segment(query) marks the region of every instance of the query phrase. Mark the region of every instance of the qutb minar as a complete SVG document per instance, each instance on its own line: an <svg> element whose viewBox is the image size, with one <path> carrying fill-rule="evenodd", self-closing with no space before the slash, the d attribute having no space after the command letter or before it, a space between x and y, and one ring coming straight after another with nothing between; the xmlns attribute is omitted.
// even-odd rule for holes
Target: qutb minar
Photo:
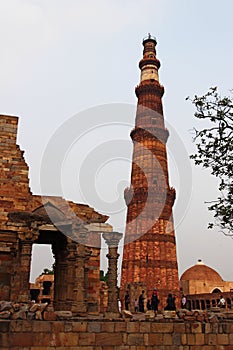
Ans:
<svg viewBox="0 0 233 350"><path fill-rule="evenodd" d="M164 124L162 97L164 93L164 88L159 82L158 71L160 63L156 56L156 39L149 34L143 41L143 57L139 63L141 74L140 82L135 91L138 99L135 126L130 135L133 142L133 153L130 188L125 190L125 199L127 206L127 219L124 244L121 281L121 292L126 291L132 285L145 289L147 296L151 295L154 288L158 289L161 307L164 306L168 293L172 293L179 297L179 284L175 236L172 209L175 198L175 190L169 186L167 155L166 144L169 134Z"/></svg>

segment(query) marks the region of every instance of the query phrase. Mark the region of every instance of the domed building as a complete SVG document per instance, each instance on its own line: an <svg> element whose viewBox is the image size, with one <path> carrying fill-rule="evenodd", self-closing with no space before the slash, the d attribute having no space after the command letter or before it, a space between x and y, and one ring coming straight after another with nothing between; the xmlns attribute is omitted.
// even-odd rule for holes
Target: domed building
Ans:
<svg viewBox="0 0 233 350"><path fill-rule="evenodd" d="M180 285L182 293L187 296L189 303L192 308L200 308L204 309L213 306L217 306L220 295L225 294L229 308L233 303L233 281L229 282L223 280L219 273L212 268L204 264L202 260L199 259L197 263L193 266L187 269L182 275L180 279Z"/></svg>

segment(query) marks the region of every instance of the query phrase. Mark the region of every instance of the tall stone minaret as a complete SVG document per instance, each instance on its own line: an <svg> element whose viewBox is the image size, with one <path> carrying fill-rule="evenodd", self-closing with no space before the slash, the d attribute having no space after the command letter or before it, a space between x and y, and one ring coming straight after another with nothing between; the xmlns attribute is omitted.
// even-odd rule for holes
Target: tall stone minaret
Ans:
<svg viewBox="0 0 233 350"><path fill-rule="evenodd" d="M175 293L178 297L179 291L179 285L175 237L173 223L172 208L175 198L175 190L169 186L166 144L169 133L164 125L162 98L165 89L159 82L158 71L160 63L156 56L156 39L149 34L143 41L143 57L139 63L141 74L140 84L135 89L138 100L135 127L131 132L131 136L133 143L133 155L130 188L125 190L125 200L128 207L122 267L121 288L122 293L133 284L145 286L148 297L154 288L158 289L162 307L164 305L168 293Z"/></svg>

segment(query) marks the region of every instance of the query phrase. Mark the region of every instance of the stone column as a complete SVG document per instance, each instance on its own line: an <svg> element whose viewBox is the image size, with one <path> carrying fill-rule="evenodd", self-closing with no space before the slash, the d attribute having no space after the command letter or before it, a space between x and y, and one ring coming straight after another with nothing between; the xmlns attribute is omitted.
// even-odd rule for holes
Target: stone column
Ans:
<svg viewBox="0 0 233 350"><path fill-rule="evenodd" d="M14 265L14 277L13 286L11 294L11 300L21 302L28 302L30 299L30 287L29 282L31 262L32 245L38 237L38 231L36 227L37 226L29 228L23 225L18 227L18 249L19 249L17 258Z"/></svg>
<svg viewBox="0 0 233 350"><path fill-rule="evenodd" d="M30 272L31 258L32 246L32 242L23 240L25 241L21 241L20 263L20 267L18 272L19 274L20 281L19 286L17 301L22 302L28 302L30 299L30 293L29 282Z"/></svg>
<svg viewBox="0 0 233 350"><path fill-rule="evenodd" d="M76 270L77 250L77 243L75 242L69 242L67 245L66 250L67 248L66 265L66 293L67 307L69 304L69 310L71 311L73 305L75 300L75 291L74 293L75 287L75 279L76 275L75 274ZM68 240L69 241L69 237Z"/></svg>
<svg viewBox="0 0 233 350"><path fill-rule="evenodd" d="M117 283L117 263L119 255L117 252L119 242L123 235L122 233L116 232L105 232L104 234L103 232L103 237L108 246L108 252L107 256L108 260L108 303L107 312L115 313L119 314L118 302Z"/></svg>
<svg viewBox="0 0 233 350"><path fill-rule="evenodd" d="M61 250L57 249L55 250L53 245L52 250L53 248L53 253L55 257L55 261L54 282L54 309L57 311L69 310L69 306L67 309L67 285L66 280L67 276L66 272L67 270L66 253L62 248Z"/></svg>
<svg viewBox="0 0 233 350"><path fill-rule="evenodd" d="M74 314L83 315L87 314L87 296L86 277L85 266L90 256L90 252L85 245L87 231L79 225L73 225L73 237L77 243L77 247L75 256L74 269L75 267L74 276L74 283L73 296L72 311Z"/></svg>

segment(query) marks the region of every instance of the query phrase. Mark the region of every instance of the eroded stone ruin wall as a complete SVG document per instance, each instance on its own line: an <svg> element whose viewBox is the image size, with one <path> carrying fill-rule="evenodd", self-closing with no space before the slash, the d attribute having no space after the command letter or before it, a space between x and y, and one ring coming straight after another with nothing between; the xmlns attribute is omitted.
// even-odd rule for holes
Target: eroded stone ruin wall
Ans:
<svg viewBox="0 0 233 350"><path fill-rule="evenodd" d="M64 350L168 350L233 350L233 322L208 323L175 321L161 322L155 322L137 321L133 322L117 321L115 322L107 320L97 321L86 320L80 321L57 321L53 322L43 321L0 321L0 346L1 350L45 350L49 349Z"/></svg>
<svg viewBox="0 0 233 350"><path fill-rule="evenodd" d="M29 286L29 280L31 261L32 247L34 243L41 244L51 244L53 253L56 261L55 268L55 300L54 305L59 309L96 313L100 313L100 234L111 225L104 224L109 217L100 214L87 205L74 203L59 197L34 195L30 192L28 173L28 166L25 161L23 152L17 144L17 133L18 117L0 115L0 248L0 300L6 300L16 302L26 302L30 299ZM61 229L56 226L56 220L63 223ZM90 224L94 225L94 231L86 228ZM84 242L80 241L82 235Z"/></svg>

